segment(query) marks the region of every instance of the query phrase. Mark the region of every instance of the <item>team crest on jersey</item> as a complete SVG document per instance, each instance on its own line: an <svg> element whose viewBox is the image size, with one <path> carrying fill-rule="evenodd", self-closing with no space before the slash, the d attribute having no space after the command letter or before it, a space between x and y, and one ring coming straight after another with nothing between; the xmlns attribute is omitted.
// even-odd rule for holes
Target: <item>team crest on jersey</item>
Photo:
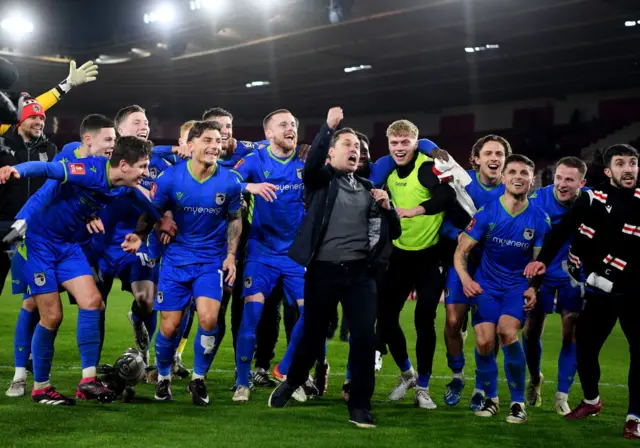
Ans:
<svg viewBox="0 0 640 448"><path fill-rule="evenodd" d="M85 175L86 173L85 167L84 163L71 163L67 166L69 166L69 173L72 175Z"/></svg>
<svg viewBox="0 0 640 448"><path fill-rule="evenodd" d="M216 196L216 204L220 206L220 205L224 204L224 203L226 199L226 194L224 193L217 193Z"/></svg>
<svg viewBox="0 0 640 448"><path fill-rule="evenodd" d="M245 277L244 282L244 287L247 288L251 288L252 284L252 277Z"/></svg>
<svg viewBox="0 0 640 448"><path fill-rule="evenodd" d="M44 162L48 162L49 158L47 153L39 153L39 161Z"/></svg>
<svg viewBox="0 0 640 448"><path fill-rule="evenodd" d="M41 287L45 285L46 283L46 277L44 273L38 273L34 274L34 281L36 285L36 286Z"/></svg>
<svg viewBox="0 0 640 448"><path fill-rule="evenodd" d="M153 167L149 169L150 178L155 179L157 178L158 172L156 167Z"/></svg>
<svg viewBox="0 0 640 448"><path fill-rule="evenodd" d="M466 231L471 232L473 229L476 223L476 218L472 218L471 222L469 224L466 228Z"/></svg>
<svg viewBox="0 0 640 448"><path fill-rule="evenodd" d="M298 178L301 179L302 179L303 169L301 168L296 168L296 173Z"/></svg>
<svg viewBox="0 0 640 448"><path fill-rule="evenodd" d="M163 303L164 297L163 291L158 291L157 296L157 300L159 304L162 303Z"/></svg>
<svg viewBox="0 0 640 448"><path fill-rule="evenodd" d="M523 235L524 238L528 241L532 240L534 237L534 233L535 233L534 229L529 228L525 228Z"/></svg>

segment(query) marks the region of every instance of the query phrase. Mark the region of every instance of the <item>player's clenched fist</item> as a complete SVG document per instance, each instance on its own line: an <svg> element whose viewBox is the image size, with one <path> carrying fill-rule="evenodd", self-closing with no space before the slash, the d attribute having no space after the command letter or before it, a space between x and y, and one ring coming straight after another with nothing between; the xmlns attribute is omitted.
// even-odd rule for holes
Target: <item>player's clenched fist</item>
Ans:
<svg viewBox="0 0 640 448"><path fill-rule="evenodd" d="M21 177L20 176L18 172L14 167L10 166L3 166L5 167L0 168L0 184L4 184L12 177L17 179Z"/></svg>
<svg viewBox="0 0 640 448"><path fill-rule="evenodd" d="M466 297L468 298L472 298L482 294L483 290L479 284L476 281L472 280L468 280L470 281L463 282L463 291Z"/></svg>
<svg viewBox="0 0 640 448"><path fill-rule="evenodd" d="M329 110L327 117L327 124L329 128L334 129L338 126L343 119L344 115L342 108L338 107L334 107Z"/></svg>
<svg viewBox="0 0 640 448"><path fill-rule="evenodd" d="M264 182L265 183L249 183L246 187L246 191L254 195L258 195L262 197L265 201L269 202L273 202L277 198L276 193L277 189L276 185Z"/></svg>

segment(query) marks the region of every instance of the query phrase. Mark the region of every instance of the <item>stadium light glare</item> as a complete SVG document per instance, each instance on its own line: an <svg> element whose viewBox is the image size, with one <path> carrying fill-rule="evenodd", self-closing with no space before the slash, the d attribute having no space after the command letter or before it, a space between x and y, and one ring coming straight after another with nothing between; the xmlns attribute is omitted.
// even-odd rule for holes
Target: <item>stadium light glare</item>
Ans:
<svg viewBox="0 0 640 448"><path fill-rule="evenodd" d="M497 44L488 44L486 45L479 46L473 47L465 47L464 51L467 53L471 53L480 52L488 50L493 50L498 49L501 47Z"/></svg>
<svg viewBox="0 0 640 448"><path fill-rule="evenodd" d="M364 70L368 70L372 68L372 66L370 65L361 65L357 66L345 67L344 70L345 73L350 73Z"/></svg>
<svg viewBox="0 0 640 448"><path fill-rule="evenodd" d="M625 26L628 27L633 27L637 25L636 21L625 21Z"/></svg>
<svg viewBox="0 0 640 448"><path fill-rule="evenodd" d="M5 30L9 33L15 36L22 36L26 34L32 33L34 30L34 24L30 21L19 15L14 15L2 20L0 23L0 27Z"/></svg>
<svg viewBox="0 0 640 448"><path fill-rule="evenodd" d="M251 82L246 84L247 89L248 88L261 87L270 85L270 82L268 81L253 81Z"/></svg>
<svg viewBox="0 0 640 448"><path fill-rule="evenodd" d="M189 3L191 11L196 11L202 9L212 10L215 8L219 8L224 6L222 0L191 0Z"/></svg>
<svg viewBox="0 0 640 448"><path fill-rule="evenodd" d="M175 20L176 16L176 11L174 7L170 4L162 4L156 9L148 13L145 13L143 17L144 22L148 24L157 22L163 24L170 24Z"/></svg>

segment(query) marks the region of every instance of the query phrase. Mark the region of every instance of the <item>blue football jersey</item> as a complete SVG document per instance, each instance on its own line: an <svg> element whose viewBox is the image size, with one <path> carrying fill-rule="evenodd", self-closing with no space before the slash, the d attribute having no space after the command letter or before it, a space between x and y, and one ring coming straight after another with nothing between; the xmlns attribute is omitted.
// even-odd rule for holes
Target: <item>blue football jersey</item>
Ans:
<svg viewBox="0 0 640 448"><path fill-rule="evenodd" d="M504 194L505 190L504 184L500 183L494 186L488 186L482 183L480 179L479 171L469 170L467 172L471 178L471 183L466 186L465 189L473 201L477 209L492 201L496 200Z"/></svg>
<svg viewBox="0 0 640 448"><path fill-rule="evenodd" d="M548 215L539 207L528 203L525 209L516 215L512 215L508 212L503 204L503 196L480 208L465 231L465 234L477 242L482 243L483 250L479 268L476 274L476 280L485 288L489 287L493 290L504 291L509 290L527 283L523 273L527 264L533 260L534 249L542 246L544 236L551 226Z"/></svg>
<svg viewBox="0 0 640 448"><path fill-rule="evenodd" d="M52 187L42 188L33 196L39 196L36 200L42 207L31 210L27 217L27 234L33 237L40 237L51 241L70 242L78 242L78 235L85 233L86 219L90 216L99 213L105 206L116 198L134 193L135 189L124 187L114 187L110 184L109 175L109 160L104 157L90 157L79 160L66 162L58 162L50 165L61 166L64 170L64 178L60 181L53 181Z"/></svg>
<svg viewBox="0 0 640 448"><path fill-rule="evenodd" d="M241 159L245 157L254 150L259 149L265 148L268 144L263 142L255 143L247 141L237 141L237 145L235 150L233 154L229 157L224 157L219 158L218 163L219 165L230 169L234 167Z"/></svg>
<svg viewBox="0 0 640 448"><path fill-rule="evenodd" d="M529 201L542 209L549 215L552 225L559 223L570 207L559 201L556 195L554 185L550 185L539 189L530 196ZM568 257L570 240L565 243L552 262L547 268L545 278L551 280L557 280L566 279L568 275L562 268L562 264ZM589 190L587 188L583 188L581 192Z"/></svg>
<svg viewBox="0 0 640 448"><path fill-rule="evenodd" d="M276 157L268 146L265 150L257 150L240 160L232 171L238 176L243 183L270 183L276 185L277 189L276 193L277 199L269 203L259 196L254 196L251 204L250 217L251 225L248 236L247 256L253 258L286 256L288 251L296 236L305 214L304 203L304 185L302 179L304 163L300 158L298 148L286 159Z"/></svg>
<svg viewBox="0 0 640 448"><path fill-rule="evenodd" d="M172 266L182 266L199 263L218 262L226 253L227 227L228 214L236 212L241 208L241 186L227 168L217 166L213 175L203 181L197 180L191 173L191 161L168 168L159 175L152 190L153 203L162 210L172 210L178 229L178 233L174 241L169 244L163 254L163 263Z"/></svg>

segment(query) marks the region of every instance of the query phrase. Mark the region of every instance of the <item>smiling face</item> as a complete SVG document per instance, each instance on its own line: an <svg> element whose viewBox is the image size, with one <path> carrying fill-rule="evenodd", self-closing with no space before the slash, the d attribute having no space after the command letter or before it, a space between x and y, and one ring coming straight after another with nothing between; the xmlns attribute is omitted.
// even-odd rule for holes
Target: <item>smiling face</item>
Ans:
<svg viewBox="0 0 640 448"><path fill-rule="evenodd" d="M140 185L144 178L149 176L149 158L145 157L130 166L125 160L121 160L119 165L124 182L123 186L134 187Z"/></svg>
<svg viewBox="0 0 640 448"><path fill-rule="evenodd" d="M22 134L28 141L35 140L42 136L45 122L44 118L41 116L32 116L25 119L19 126L19 128Z"/></svg>
<svg viewBox="0 0 640 448"><path fill-rule="evenodd" d="M353 173L357 170L360 157L360 141L354 133L348 132L344 132L334 137L334 141L329 151L330 163L335 169L347 173Z"/></svg>
<svg viewBox="0 0 640 448"><path fill-rule="evenodd" d="M611 184L620 188L634 189L638 179L638 158L631 155L616 155L611 158L610 166L605 169L605 173L610 179Z"/></svg>
<svg viewBox="0 0 640 448"><path fill-rule="evenodd" d="M133 112L126 117L119 125L117 131L120 136L134 136L146 140L148 139L150 132L149 122L144 112Z"/></svg>
<svg viewBox="0 0 640 448"><path fill-rule="evenodd" d="M271 143L285 151L288 152L295 150L297 145L297 123L294 116L288 112L284 112L273 115L269 120L265 129L265 134Z"/></svg>
<svg viewBox="0 0 640 448"><path fill-rule="evenodd" d="M519 198L527 195L533 183L533 171L527 164L517 161L509 163L505 168L502 177L502 181L505 186L506 191L515 197Z"/></svg>
<svg viewBox="0 0 640 448"><path fill-rule="evenodd" d="M577 197L581 189L586 183L584 177L580 172L578 168L570 167L566 165L560 164L556 169L554 177L554 188L556 196L560 202L567 202L571 201Z"/></svg>
<svg viewBox="0 0 640 448"><path fill-rule="evenodd" d="M208 120L214 121L220 124L221 129L222 149L221 155L225 155L228 151L232 149L230 146L232 144L233 132L233 127L232 118L228 116L217 116L209 118Z"/></svg>
<svg viewBox="0 0 640 448"><path fill-rule="evenodd" d="M200 137L194 138L188 142L188 146L191 151L193 160L203 164L207 167L213 166L217 161L222 148L222 142L221 133L215 129L209 129L204 131Z"/></svg>
<svg viewBox="0 0 640 448"><path fill-rule="evenodd" d="M87 132L83 137L83 141L88 149L89 155L94 156L105 156L110 158L115 146L116 136L115 130L112 126L108 128L102 128L94 132Z"/></svg>
<svg viewBox="0 0 640 448"><path fill-rule="evenodd" d="M392 134L388 136L388 142L390 153L395 162L399 166L404 166L410 163L413 159L417 146L417 137L411 136L407 134L398 135Z"/></svg>
<svg viewBox="0 0 640 448"><path fill-rule="evenodd" d="M487 141L482 147L474 159L475 164L479 167L479 172L484 179L490 182L495 181L500 178L504 165L506 157L506 151L503 145L496 141Z"/></svg>

